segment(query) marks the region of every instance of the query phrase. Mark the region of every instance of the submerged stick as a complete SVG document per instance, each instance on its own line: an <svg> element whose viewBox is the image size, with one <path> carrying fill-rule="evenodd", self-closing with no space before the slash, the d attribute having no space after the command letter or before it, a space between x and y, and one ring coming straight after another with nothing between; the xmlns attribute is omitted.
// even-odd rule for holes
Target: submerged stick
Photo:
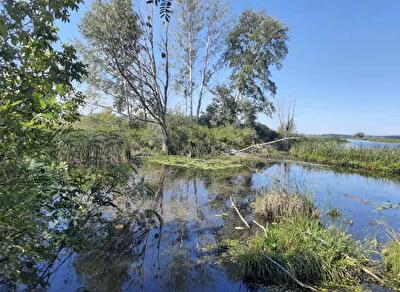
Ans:
<svg viewBox="0 0 400 292"><path fill-rule="evenodd" d="M250 228L249 224L247 222L240 213L238 209L234 203L233 198L232 200L232 196L230 196L230 198L232 206L235 210L242 221L246 226L248 228Z"/></svg>
<svg viewBox="0 0 400 292"><path fill-rule="evenodd" d="M372 272L368 269L364 267L361 267L362 271L369 275L373 278L378 282L381 284L385 284L385 282L378 276Z"/></svg>
<svg viewBox="0 0 400 292"><path fill-rule="evenodd" d="M251 221L258 226L265 232L267 231L266 228L256 221L254 220Z"/></svg>

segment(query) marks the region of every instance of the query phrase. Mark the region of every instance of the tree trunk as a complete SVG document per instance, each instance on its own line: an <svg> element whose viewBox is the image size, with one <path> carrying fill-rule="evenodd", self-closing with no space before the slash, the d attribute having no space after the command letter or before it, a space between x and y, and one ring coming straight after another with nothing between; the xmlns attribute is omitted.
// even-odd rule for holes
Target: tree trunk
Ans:
<svg viewBox="0 0 400 292"><path fill-rule="evenodd" d="M172 150L171 144L168 131L166 125L167 124L162 124L164 125L160 125L163 137L163 140L162 151L165 152L163 153L168 155L171 154Z"/></svg>
<svg viewBox="0 0 400 292"><path fill-rule="evenodd" d="M209 52L210 42L210 36L208 36L207 39L206 47L205 52L205 57L203 65L201 72L201 82L200 93L199 93L197 109L196 114L196 118L199 119L200 112L202 101L202 99L204 92L205 87L207 82L206 80L206 76L208 65Z"/></svg>

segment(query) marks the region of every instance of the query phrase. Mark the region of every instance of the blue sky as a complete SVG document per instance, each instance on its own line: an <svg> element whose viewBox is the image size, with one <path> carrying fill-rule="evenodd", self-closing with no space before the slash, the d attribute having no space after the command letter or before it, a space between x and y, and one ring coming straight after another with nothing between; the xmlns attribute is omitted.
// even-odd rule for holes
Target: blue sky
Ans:
<svg viewBox="0 0 400 292"><path fill-rule="evenodd" d="M245 9L263 9L280 20L289 27L290 40L288 44L289 52L281 71L273 71L273 80L278 84L277 100L296 100L296 126L298 131L307 134L337 133L350 134L360 131L370 134L400 135L400 0L334 0L227 0L231 7L232 16L237 16ZM79 36L77 28L80 18L87 9L91 1L86 1L78 13L73 13L71 23L60 25L60 33L62 41L69 41ZM260 120L272 127L277 126L276 118L268 119L262 116Z"/></svg>

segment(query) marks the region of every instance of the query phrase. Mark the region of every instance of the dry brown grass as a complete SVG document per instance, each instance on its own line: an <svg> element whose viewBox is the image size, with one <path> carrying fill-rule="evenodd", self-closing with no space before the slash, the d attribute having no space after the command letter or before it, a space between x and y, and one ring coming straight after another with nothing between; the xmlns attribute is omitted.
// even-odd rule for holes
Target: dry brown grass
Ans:
<svg viewBox="0 0 400 292"><path fill-rule="evenodd" d="M312 200L305 195L294 193L287 193L283 191L270 191L264 190L259 193L253 206L255 214L258 218L265 220L276 220L283 218L302 216L306 218L315 219L320 217L320 213Z"/></svg>

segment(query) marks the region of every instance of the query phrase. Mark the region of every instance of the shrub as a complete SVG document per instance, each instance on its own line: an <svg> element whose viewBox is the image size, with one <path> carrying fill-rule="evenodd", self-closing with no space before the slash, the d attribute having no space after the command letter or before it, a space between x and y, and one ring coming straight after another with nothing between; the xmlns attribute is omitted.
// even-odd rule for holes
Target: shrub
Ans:
<svg viewBox="0 0 400 292"><path fill-rule="evenodd" d="M257 137L260 142L266 142L275 140L279 138L280 137L278 133L278 132L275 131L260 123L256 123L255 126L255 130L257 134Z"/></svg>
<svg viewBox="0 0 400 292"><path fill-rule="evenodd" d="M256 139L256 134L254 130L246 128L241 128L229 125L210 128L197 124L193 119L179 115L170 115L168 118L169 130L174 153L183 155L200 156L211 154L218 154L233 149L238 149L243 148L253 143Z"/></svg>

